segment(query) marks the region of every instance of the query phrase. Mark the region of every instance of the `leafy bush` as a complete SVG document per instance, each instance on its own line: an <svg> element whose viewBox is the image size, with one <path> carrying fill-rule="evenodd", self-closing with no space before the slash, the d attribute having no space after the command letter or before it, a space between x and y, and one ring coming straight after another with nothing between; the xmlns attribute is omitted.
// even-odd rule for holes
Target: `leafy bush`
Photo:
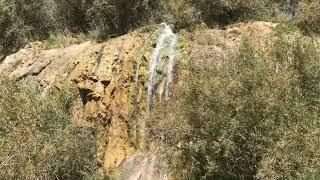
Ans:
<svg viewBox="0 0 320 180"><path fill-rule="evenodd" d="M76 33L83 32L87 32L88 25L88 21L86 15L87 10L91 6L93 1L83 0L51 0L51 2L50 6L55 9L55 13L53 15L58 23L56 24L59 31L60 30L66 30L69 32ZM50 0L45 1L50 2Z"/></svg>
<svg viewBox="0 0 320 180"><path fill-rule="evenodd" d="M64 47L65 44L67 44L67 37L61 34L56 34L58 35L50 35L50 37L45 41L45 45L47 49L58 48Z"/></svg>
<svg viewBox="0 0 320 180"><path fill-rule="evenodd" d="M90 26L90 30L102 30L102 32L107 32L112 35L113 34L123 34L127 32L133 28L144 25L151 22L159 22L163 20L160 16L162 15L163 11L163 7L160 1L155 1L133 0L95 0L90 7L87 12L87 16ZM160 21L156 21L160 18Z"/></svg>
<svg viewBox="0 0 320 180"><path fill-rule="evenodd" d="M23 0L16 1L6 0L0 0L0 54L6 55L12 52L17 50L27 43L29 40L46 38L52 32L56 30L56 22L53 15L54 11L50 5L46 0L33 1Z"/></svg>
<svg viewBox="0 0 320 180"><path fill-rule="evenodd" d="M25 85L18 83L14 83L1 77L0 82L0 142L1 146L0 157L0 179L80 179L85 177L94 173L96 168L95 152L95 139L90 131L77 127L70 122L70 107L72 106L73 96L66 92L56 93L49 95L45 100L34 90Z"/></svg>
<svg viewBox="0 0 320 180"><path fill-rule="evenodd" d="M300 8L298 16L297 22L300 28L304 30L307 33L320 33L320 2L319 0L315 0L309 1L305 0L300 4Z"/></svg>
<svg viewBox="0 0 320 180"><path fill-rule="evenodd" d="M158 141L165 145L167 154L173 168L186 177L209 179L221 177L250 179L254 178L265 179L292 179L300 177L315 177L319 175L320 163L319 149L320 111L319 101L320 95L319 44L308 38L295 35L287 35L279 32L268 47L261 48L255 45L249 37L243 39L242 45L236 53L228 52L228 57L212 54L210 47L195 45L190 55L190 61L185 67L180 81L184 82L177 88L179 92L176 102L167 107L160 107L152 116L151 123L149 124L151 141Z"/></svg>
<svg viewBox="0 0 320 180"><path fill-rule="evenodd" d="M161 16L154 12L160 7L158 1L149 1L137 0L133 1L123 0L119 1L111 0L96 0L92 1L80 0L41 0L37 1L21 0L0 0L0 55L6 55L20 48L29 41L36 40L41 40L49 38L51 34L74 33L87 33L91 31L97 31L104 37L116 34L122 34L127 32L131 29L149 22L150 19ZM102 36L98 35L99 39Z"/></svg>
<svg viewBox="0 0 320 180"><path fill-rule="evenodd" d="M202 16L204 23L205 21L208 25L221 24L227 24L236 20L247 17L253 17L265 15L270 15L272 10L270 5L274 5L268 0L261 0L245 1L223 0L214 1L208 0L202 0L198 1L196 0L192 1L192 2Z"/></svg>
<svg viewBox="0 0 320 180"><path fill-rule="evenodd" d="M276 16L282 13L284 9L292 10L297 8L296 0L287 1L281 0L253 0L249 1L229 0L161 0L157 1L135 0L96 0L92 1L82 0L41 0L37 1L21 0L0 0L0 54L5 55L16 50L30 41L35 40L41 40L49 38L51 34L76 33L89 33L99 40L126 33L134 28L148 24L159 23L165 21L169 23L174 24L177 29L188 28L202 21L210 26L215 25L224 25L238 20L249 19L257 19L270 20L272 16ZM300 21L302 27L307 24L314 31L310 26L316 26L317 20L317 11L318 5L316 0L313 0L311 5L303 6Z"/></svg>

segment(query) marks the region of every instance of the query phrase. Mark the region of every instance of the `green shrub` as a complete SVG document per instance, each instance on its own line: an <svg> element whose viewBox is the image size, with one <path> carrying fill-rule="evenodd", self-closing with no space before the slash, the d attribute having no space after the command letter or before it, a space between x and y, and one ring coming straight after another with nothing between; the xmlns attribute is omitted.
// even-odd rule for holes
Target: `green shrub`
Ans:
<svg viewBox="0 0 320 180"><path fill-rule="evenodd" d="M319 45L311 39L297 35L286 35L279 32L269 47L260 48L249 38L244 38L242 44L236 53L227 53L228 57L212 54L210 47L195 45L190 55L190 61L183 69L181 79L182 83L177 87L178 93L177 101L167 107L161 107L151 116L150 131L151 141L159 141L167 147L165 151L172 166L181 176L198 179L238 178L247 179L289 179L319 176L320 163L319 137L320 123L320 107L318 102L320 95Z"/></svg>
<svg viewBox="0 0 320 180"><path fill-rule="evenodd" d="M267 16L271 16L275 9L276 3L269 0L255 0L249 1L219 0L215 1L207 0L201 0L199 1L195 0L191 0L194 5L201 14L202 20L209 25L222 24L227 24L235 21L240 19L253 18Z"/></svg>
<svg viewBox="0 0 320 180"><path fill-rule="evenodd" d="M104 40L109 37L126 33L132 29L149 24L156 23L160 23L164 21L175 25L176 29L191 28L202 21L209 26L218 25L223 25L240 20L247 19L271 20L271 17L279 15L285 9L294 9L296 5L283 0L254 0L250 1L228 0L164 0L156 1L134 0L96 0L92 1L82 0L40 0L36 1L22 0L0 0L0 55L6 55L17 50L30 41L48 39L51 34L74 33L92 33L95 38ZM303 12L299 22L303 26L307 23L313 31L315 29L310 26L315 26L317 14L317 4L314 0L312 5L303 6L302 11Z"/></svg>
<svg viewBox="0 0 320 180"><path fill-rule="evenodd" d="M199 22L200 20L198 16L198 18L194 16L195 9L191 3L186 0L161 0L159 7L155 10L159 11L158 17L158 21L155 22L163 21L175 25L175 29L179 29L188 28L192 26L194 24Z"/></svg>
<svg viewBox="0 0 320 180"><path fill-rule="evenodd" d="M89 25L88 22L86 15L87 10L89 9L92 4L93 1L83 0L51 0L51 5L55 10L53 15L58 23L56 25L58 29L58 32L62 30L67 30L68 32L77 33L82 32L80 33L86 32ZM49 0L46 1L50 2Z"/></svg>
<svg viewBox="0 0 320 180"><path fill-rule="evenodd" d="M58 48L64 47L64 46L67 42L67 37L61 34L57 34L59 35L50 35L50 37L46 40L45 41L45 45L47 49Z"/></svg>
<svg viewBox="0 0 320 180"><path fill-rule="evenodd" d="M21 0L12 1L10 0L0 0L0 54L6 55L16 51L23 46L30 40L46 38L52 32L56 30L55 20L53 14L52 16L54 10L46 0L33 1Z"/></svg>
<svg viewBox="0 0 320 180"><path fill-rule="evenodd" d="M309 1L305 0L300 3L300 8L297 20L298 26L307 33L320 33L320 1L318 0L313 0Z"/></svg>
<svg viewBox="0 0 320 180"><path fill-rule="evenodd" d="M70 110L74 97L67 92L52 93L44 99L33 89L24 84L14 83L1 77L0 82L0 142L1 146L0 157L0 179L81 179L94 173L96 169L95 148L94 137L90 131L77 127L70 122Z"/></svg>

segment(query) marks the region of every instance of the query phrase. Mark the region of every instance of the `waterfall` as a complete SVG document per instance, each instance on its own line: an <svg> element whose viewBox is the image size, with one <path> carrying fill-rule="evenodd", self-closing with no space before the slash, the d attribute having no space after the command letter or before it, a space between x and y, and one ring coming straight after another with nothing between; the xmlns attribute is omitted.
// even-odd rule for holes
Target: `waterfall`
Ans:
<svg viewBox="0 0 320 180"><path fill-rule="evenodd" d="M147 91L148 97L148 106L150 110L154 100L155 96L155 91L159 89L159 96L161 101L162 94L165 90L165 99L168 100L170 99L173 77L173 73L176 59L177 51L177 36L173 32L169 25L162 23L163 28L159 37L157 44L152 53L149 68L149 76L148 93Z"/></svg>
<svg viewBox="0 0 320 180"><path fill-rule="evenodd" d="M169 49L170 49L169 60L167 70L167 74L166 91L166 100L168 100L170 99L171 91L170 91L173 79L173 73L176 57L177 54L176 53L177 37L174 33L172 36L172 40Z"/></svg>

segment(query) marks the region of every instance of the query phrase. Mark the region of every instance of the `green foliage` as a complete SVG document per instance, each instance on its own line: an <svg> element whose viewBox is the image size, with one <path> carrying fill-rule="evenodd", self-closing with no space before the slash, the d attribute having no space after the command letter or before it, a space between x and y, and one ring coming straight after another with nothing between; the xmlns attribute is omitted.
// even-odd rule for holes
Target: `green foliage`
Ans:
<svg viewBox="0 0 320 180"><path fill-rule="evenodd" d="M313 1L307 0L305 0L300 3L300 8L297 20L297 22L300 28L304 30L307 33L320 33L320 1L318 0L311 0Z"/></svg>
<svg viewBox="0 0 320 180"><path fill-rule="evenodd" d="M283 7L285 3L280 3L276 1L270 0L253 0L249 1L233 0L219 0L215 1L207 0L201 0L199 1L195 0L191 0L194 5L201 14L201 19L209 25L222 24L228 24L235 21L243 19L270 19L271 16L275 15L278 8Z"/></svg>
<svg viewBox="0 0 320 180"><path fill-rule="evenodd" d="M50 0L46 0L50 5L51 8L55 9L55 13L53 15L55 18L57 23L56 26L61 30L67 30L70 32L76 33L81 32L85 32L87 31L88 23L86 15L86 12L91 5L93 1L85 0Z"/></svg>
<svg viewBox="0 0 320 180"><path fill-rule="evenodd" d="M152 116L150 125L152 141L158 141L167 146L165 150L171 160L172 169L177 169L178 173L186 176L192 176L196 179L212 179L237 177L245 179L257 178L262 179L289 179L319 176L320 162L319 138L320 122L319 100L320 96L319 44L309 38L292 34L288 35L278 32L271 45L263 48L254 45L253 41L245 37L239 49L234 55L231 51L227 57L215 55L203 46L195 45L191 54L189 63L184 68L184 75L181 80L185 82L178 87L179 93L176 102L167 107L157 110ZM194 48L202 48L198 50Z"/></svg>
<svg viewBox="0 0 320 180"><path fill-rule="evenodd" d="M159 23L165 21L174 25L176 29L193 29L194 25L204 22L209 26L224 25L242 20L266 20L284 21L290 16L285 14L295 14L299 11L297 20L299 27L303 29L307 32L319 33L319 0L305 0L298 4L298 0L252 0L248 1L238 0L163 0L156 1L146 0L40 0L36 1L24 0L0 0L0 55L6 55L20 48L28 42L34 40L41 40L49 38L51 34L78 33L87 33L96 39L101 40L126 33L134 28L154 23Z"/></svg>
<svg viewBox="0 0 320 180"><path fill-rule="evenodd" d="M46 0L35 1L21 0L12 1L10 0L0 0L0 54L6 55L12 52L18 50L22 46L29 40L46 38L51 32L55 31L55 20L52 15L54 10L50 8L50 7Z"/></svg>
<svg viewBox="0 0 320 180"><path fill-rule="evenodd" d="M0 55L6 55L17 50L23 46L28 42L34 40L41 40L49 38L51 34L78 33L85 33L95 31L98 39L102 39L127 32L131 29L149 22L149 20L155 17L160 17L160 15L154 15L158 5L157 1L148 1L138 0L132 1L124 0L120 1L110 0L96 0L92 1L82 0L41 0L37 1L21 0L0 0Z"/></svg>
<svg viewBox="0 0 320 180"><path fill-rule="evenodd" d="M70 121L70 109L72 105L74 97L68 92L52 93L45 99L41 97L35 90L21 83L14 83L1 77L0 82L0 145L1 149L0 154L0 179L80 179L85 177L94 173L96 168L94 137L90 131L74 126Z"/></svg>
<svg viewBox="0 0 320 180"><path fill-rule="evenodd" d="M161 7L157 10L159 10L160 21L165 21L171 24L175 25L175 28L178 29L188 28L196 23L200 20L200 17L197 18L192 16L194 16L195 9L194 7L189 1L185 0L161 0L160 3L159 7Z"/></svg>
<svg viewBox="0 0 320 180"><path fill-rule="evenodd" d="M106 32L112 34L122 34L127 32L131 29L145 24L151 21L155 22L157 18L161 17L159 10L163 9L159 1L154 1L134 0L128 1L130 0L95 0L90 7L86 13L90 26L90 30L102 30L102 32Z"/></svg>
<svg viewBox="0 0 320 180"><path fill-rule="evenodd" d="M63 45L67 43L67 37L61 34L57 34L59 35L50 35L50 37L45 41L45 45L47 49L58 48L65 46Z"/></svg>

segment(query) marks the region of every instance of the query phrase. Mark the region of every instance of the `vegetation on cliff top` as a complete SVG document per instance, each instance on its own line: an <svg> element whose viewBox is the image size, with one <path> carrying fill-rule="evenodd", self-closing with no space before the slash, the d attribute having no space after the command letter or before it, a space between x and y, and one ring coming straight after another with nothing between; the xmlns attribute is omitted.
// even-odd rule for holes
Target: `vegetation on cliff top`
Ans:
<svg viewBox="0 0 320 180"><path fill-rule="evenodd" d="M319 32L320 17L319 12L319 0L252 0L248 1L234 0L163 0L156 1L146 0L40 0L36 1L24 0L0 0L0 55L5 55L17 50L30 41L47 39L53 34L68 34L73 33L77 34L82 33L91 35L98 39L112 37L125 33L137 27L149 24L165 21L175 25L176 29L187 28L191 28L196 24L203 22L209 26L219 26L242 20L254 19L270 21L280 19L275 17L283 16L288 19L297 15L294 19L299 27L310 33Z"/></svg>

